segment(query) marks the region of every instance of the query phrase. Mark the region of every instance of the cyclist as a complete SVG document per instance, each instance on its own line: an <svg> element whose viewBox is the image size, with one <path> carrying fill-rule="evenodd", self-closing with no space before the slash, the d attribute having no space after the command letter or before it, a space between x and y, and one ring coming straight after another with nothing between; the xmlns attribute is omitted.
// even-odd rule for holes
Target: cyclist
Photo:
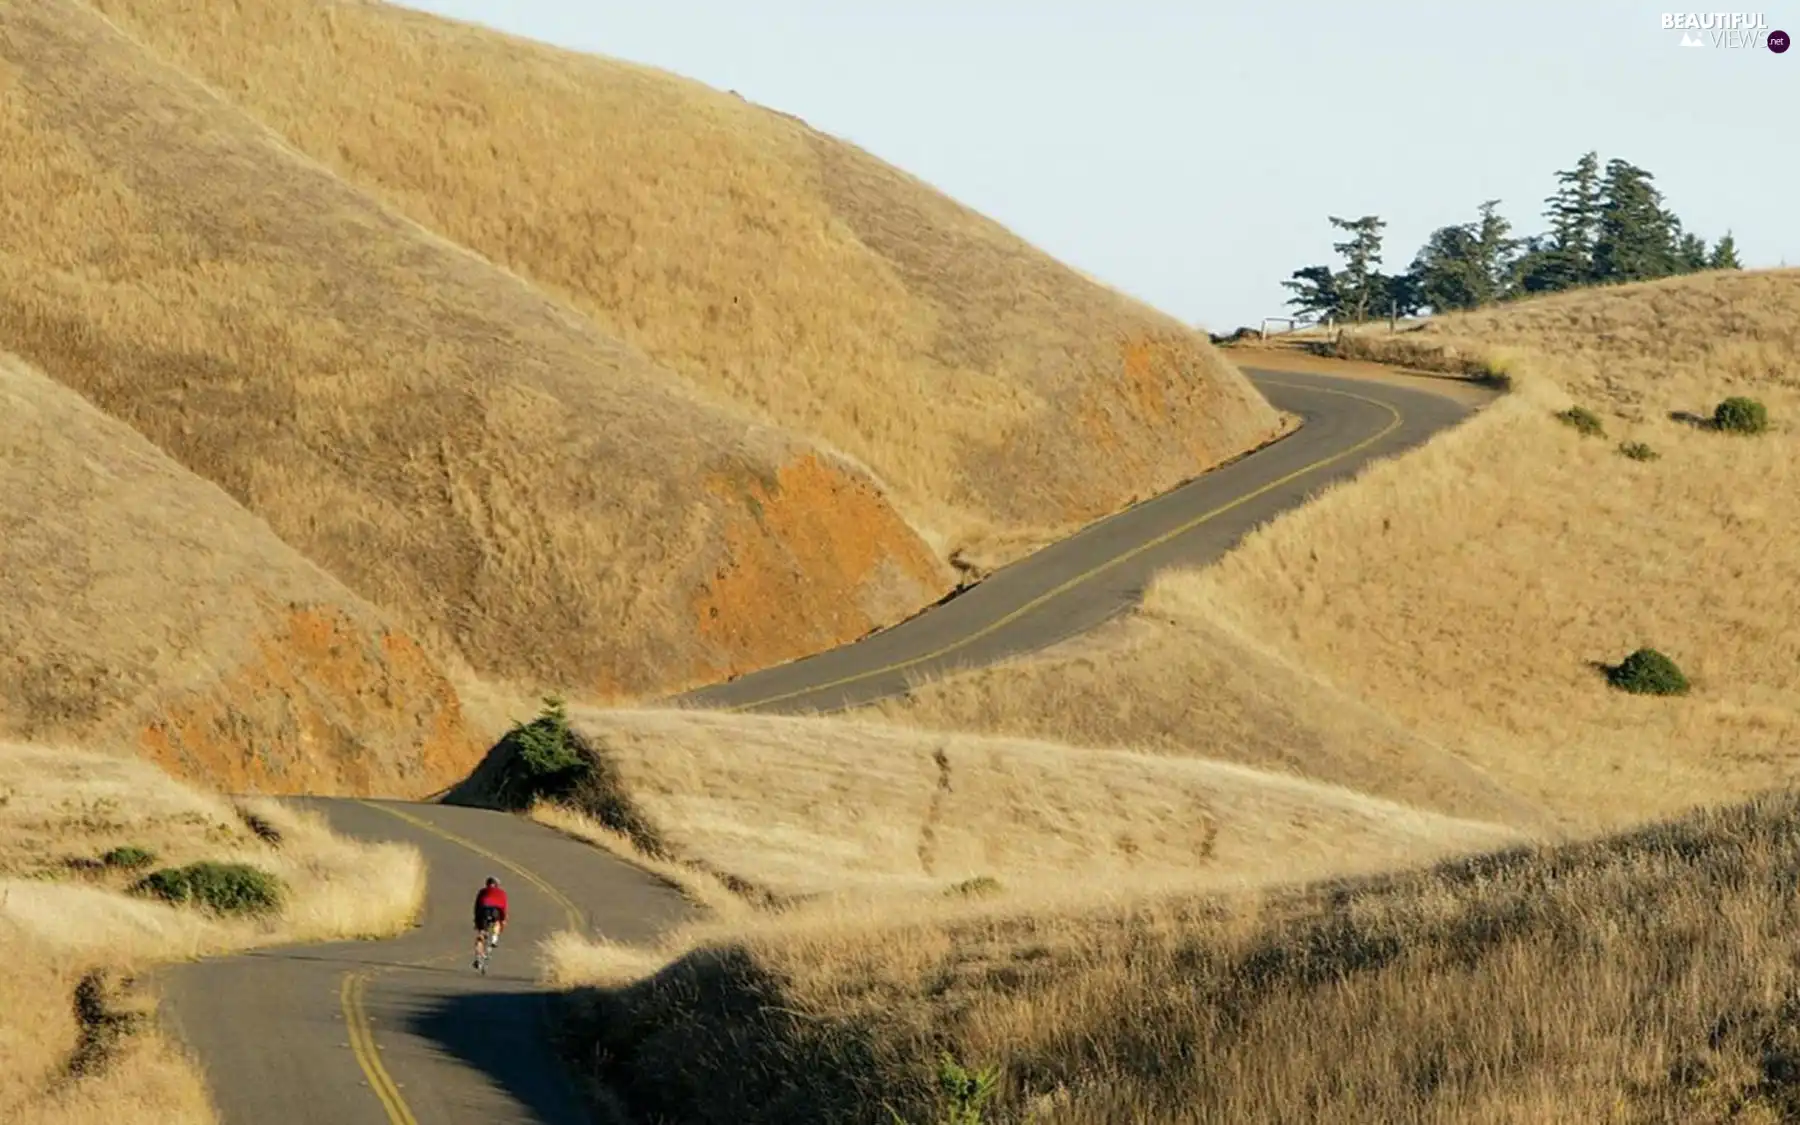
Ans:
<svg viewBox="0 0 1800 1125"><path fill-rule="evenodd" d="M497 878L490 876L476 896L474 904L475 942L475 967L480 968L484 939L487 939L489 949L498 944L499 935L507 923L507 897Z"/></svg>

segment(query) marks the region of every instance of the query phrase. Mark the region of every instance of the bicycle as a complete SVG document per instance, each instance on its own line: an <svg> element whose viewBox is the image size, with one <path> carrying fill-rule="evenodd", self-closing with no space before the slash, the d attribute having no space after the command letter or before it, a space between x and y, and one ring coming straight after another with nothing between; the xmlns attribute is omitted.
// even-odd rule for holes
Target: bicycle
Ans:
<svg viewBox="0 0 1800 1125"><path fill-rule="evenodd" d="M486 975L488 961L492 951L498 940L500 925L497 920L492 922L480 933L478 949L475 960L475 967L481 974Z"/></svg>

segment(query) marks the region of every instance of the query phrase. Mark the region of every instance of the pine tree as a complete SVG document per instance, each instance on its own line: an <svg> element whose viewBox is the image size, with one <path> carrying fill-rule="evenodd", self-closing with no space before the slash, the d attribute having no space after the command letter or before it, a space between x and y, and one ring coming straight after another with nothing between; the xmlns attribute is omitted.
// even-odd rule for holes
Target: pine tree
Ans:
<svg viewBox="0 0 1800 1125"><path fill-rule="evenodd" d="M1469 224L1460 224L1440 228L1432 233L1413 260L1411 270L1421 300L1435 312L1475 308L1480 302L1480 288L1474 275L1474 264L1478 259L1477 239Z"/></svg>
<svg viewBox="0 0 1800 1125"><path fill-rule="evenodd" d="M1574 168L1557 172L1558 190L1546 200L1545 216L1552 224L1549 236L1532 261L1523 264L1523 288L1536 292L1560 290L1588 283L1595 279L1594 254L1600 231L1603 197L1598 153L1590 151L1580 157Z"/></svg>
<svg viewBox="0 0 1800 1125"><path fill-rule="evenodd" d="M1373 214L1353 220L1330 216L1329 221L1336 228L1347 232L1350 236L1346 241L1334 243L1333 250L1345 259L1345 267L1337 276L1336 282L1347 316L1360 323L1378 310L1380 299L1379 267L1382 253L1382 232L1386 222Z"/></svg>
<svg viewBox="0 0 1800 1125"><path fill-rule="evenodd" d="M1500 200L1487 200L1479 206L1479 219L1473 224L1476 257L1472 273L1477 285L1478 305L1489 304L1505 296L1514 258L1520 242L1511 237L1511 223L1497 211Z"/></svg>
<svg viewBox="0 0 1800 1125"><path fill-rule="evenodd" d="M1594 280L1605 282L1628 282L1667 276L1675 271L1679 261L1670 214L1663 208L1661 195L1654 186L1652 174L1625 161L1616 158L1608 162L1603 185L1599 230L1594 249Z"/></svg>
<svg viewBox="0 0 1800 1125"><path fill-rule="evenodd" d="M1342 319L1345 315L1342 298L1335 275L1328 266L1314 265L1294 271L1289 280L1283 281L1282 285L1294 293L1286 303L1302 316L1309 315Z"/></svg>
<svg viewBox="0 0 1800 1125"><path fill-rule="evenodd" d="M1704 239L1692 233L1681 234L1677 256L1680 272L1688 273L1697 272L1708 268L1708 258L1707 249Z"/></svg>
<svg viewBox="0 0 1800 1125"><path fill-rule="evenodd" d="M1420 299L1436 311L1476 308L1509 296L1520 241L1511 237L1511 224L1497 212L1499 200L1488 200L1481 205L1479 217L1472 222L1441 228L1433 233L1413 261L1411 269Z"/></svg>
<svg viewBox="0 0 1800 1125"><path fill-rule="evenodd" d="M1742 269L1741 263L1738 258L1734 238L1729 231L1714 245L1706 268L1715 269Z"/></svg>

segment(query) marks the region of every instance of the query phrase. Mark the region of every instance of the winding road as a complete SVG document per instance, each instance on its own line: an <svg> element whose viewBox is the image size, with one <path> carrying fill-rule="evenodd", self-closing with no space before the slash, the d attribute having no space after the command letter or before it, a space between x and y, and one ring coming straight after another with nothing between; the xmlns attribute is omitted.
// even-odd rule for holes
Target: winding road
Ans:
<svg viewBox="0 0 1800 1125"><path fill-rule="evenodd" d="M299 798L294 803L318 809L347 837L411 842L422 851L431 873L425 907L416 927L396 939L268 949L177 967L162 980L164 1022L198 1055L224 1125L495 1125L576 1123L590 1120L547 1042L551 995L535 981L535 944L557 930L574 927L621 942L649 942L687 916L680 895L646 873L521 817L447 804ZM1215 560L1247 531L1374 459L1405 450L1464 417L1486 396L1465 383L1349 378L1245 367L1256 387L1277 407L1302 417L1303 427L1270 446L1107 519L1012 565L948 602L858 642L687 694L679 703L732 710L830 711L905 692L913 680L1041 649L1127 611L1159 568ZM509 890L515 917L484 978L470 968L470 901L485 875L497 874Z"/></svg>

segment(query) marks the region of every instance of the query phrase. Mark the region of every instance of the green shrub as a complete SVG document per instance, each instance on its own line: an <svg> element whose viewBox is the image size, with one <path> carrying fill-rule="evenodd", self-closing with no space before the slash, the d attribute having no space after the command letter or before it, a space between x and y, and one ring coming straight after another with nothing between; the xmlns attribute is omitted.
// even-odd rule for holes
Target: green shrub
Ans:
<svg viewBox="0 0 1800 1125"><path fill-rule="evenodd" d="M101 856L101 861L108 867L132 870L148 867L156 861L156 853L148 849L134 845L123 845L109 850Z"/></svg>
<svg viewBox="0 0 1800 1125"><path fill-rule="evenodd" d="M998 1093L999 1069L991 1067L976 1071L968 1070L946 1052L941 1056L937 1078L942 1109L937 1125L983 1125L983 1107ZM907 1125L906 1121L890 1107L889 1113L895 1125Z"/></svg>
<svg viewBox="0 0 1800 1125"><path fill-rule="evenodd" d="M1623 442L1619 447L1619 452L1630 459L1644 462L1658 460L1660 455L1644 442Z"/></svg>
<svg viewBox="0 0 1800 1125"><path fill-rule="evenodd" d="M1586 408L1577 405L1556 414L1558 419L1573 427L1584 436L1603 436L1605 426L1599 416Z"/></svg>
<svg viewBox="0 0 1800 1125"><path fill-rule="evenodd" d="M1674 661L1664 654L1652 648L1640 648L1629 655L1618 665L1607 668L1607 677L1614 687L1636 694L1683 695L1689 691L1689 682Z"/></svg>
<svg viewBox="0 0 1800 1125"><path fill-rule="evenodd" d="M142 879L134 889L174 904L194 904L222 914L253 915L268 913L280 908L286 889L275 874L246 864L202 861L181 867L161 869Z"/></svg>
<svg viewBox="0 0 1800 1125"><path fill-rule="evenodd" d="M591 767L590 760L568 723L564 702L555 696L545 696L540 716L528 723L516 724L502 739L499 747L504 765L499 787L502 802L520 808L535 799L552 799L566 797L587 778Z"/></svg>
<svg viewBox="0 0 1800 1125"><path fill-rule="evenodd" d="M1723 432L1751 435L1762 433L1768 428L1768 417L1766 407L1759 400L1734 396L1721 401L1715 409L1712 421L1714 428Z"/></svg>

